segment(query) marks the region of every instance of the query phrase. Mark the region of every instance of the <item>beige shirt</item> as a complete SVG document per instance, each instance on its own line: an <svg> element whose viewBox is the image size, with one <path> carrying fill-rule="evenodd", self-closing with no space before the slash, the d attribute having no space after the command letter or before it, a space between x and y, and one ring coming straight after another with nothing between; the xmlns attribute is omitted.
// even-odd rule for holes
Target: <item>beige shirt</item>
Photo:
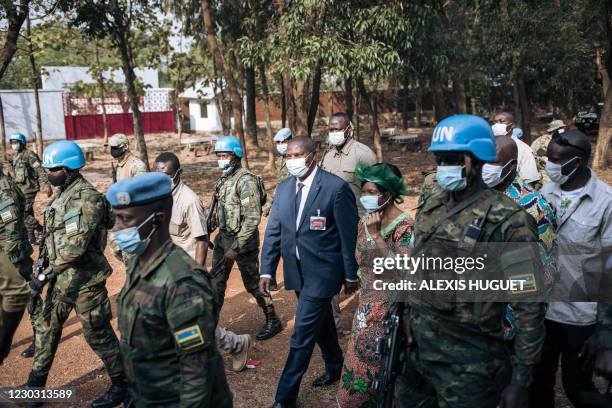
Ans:
<svg viewBox="0 0 612 408"><path fill-rule="evenodd" d="M196 247L196 238L207 235L206 226L206 213L202 204L199 198L193 190L192 190L181 181L173 190L173 205L169 231L172 239L174 243L186 251L191 257L195 259Z"/></svg>
<svg viewBox="0 0 612 408"><path fill-rule="evenodd" d="M368 146L353 139L349 139L339 152L334 146L326 151L320 164L321 168L340 177L348 183L355 196L360 217L366 212L358 201L361 194L361 184L355 175L355 170L359 162L364 162L370 164L376 163L376 155Z"/></svg>
<svg viewBox="0 0 612 408"><path fill-rule="evenodd" d="M528 183L532 183L538 181L540 178L540 174L538 170L535 158L533 153L531 147L519 139L513 138L517 146L518 153L517 166L517 170L521 178Z"/></svg>
<svg viewBox="0 0 612 408"><path fill-rule="evenodd" d="M116 171L117 181L120 181L124 179L133 177L139 174L146 172L146 167L143 161L138 158L129 151L123 158L115 163Z"/></svg>

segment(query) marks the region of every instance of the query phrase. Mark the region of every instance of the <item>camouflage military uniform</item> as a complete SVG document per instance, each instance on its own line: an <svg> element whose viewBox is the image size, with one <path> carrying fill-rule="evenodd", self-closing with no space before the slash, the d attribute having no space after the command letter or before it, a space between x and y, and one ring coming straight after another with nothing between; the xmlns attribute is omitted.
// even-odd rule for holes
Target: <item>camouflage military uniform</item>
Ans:
<svg viewBox="0 0 612 408"><path fill-rule="evenodd" d="M547 148L553 134L547 133L538 138L531 144L531 148L535 158L537 167L540 174L540 180L536 184L536 190L539 190L544 184L550 180L545 170L547 159Z"/></svg>
<svg viewBox="0 0 612 408"><path fill-rule="evenodd" d="M259 291L259 233L258 228L261 217L262 210L260 194L256 178L247 170L241 167L236 167L225 174L216 182L215 191L218 197L217 219L219 231L214 240L215 247L213 253L211 276L213 288L218 299L219 305L223 305L226 286L232 266L225 263L224 255L228 249L234 249L238 254L236 260L241 274L245 289L256 298L261 307L263 307L264 298Z"/></svg>
<svg viewBox="0 0 612 408"><path fill-rule="evenodd" d="M30 278L32 271L32 248L27 239L27 233L24 223L24 202L22 194L10 178L0 173L0 253L2 257L0 267L0 307L7 312L16 312L25 310L30 295L30 291L26 283Z"/></svg>
<svg viewBox="0 0 612 408"><path fill-rule="evenodd" d="M410 300L405 317L409 320L416 345L409 352L408 376L400 377L396 389L396 405L410 407L496 407L504 387L510 383L527 388L532 381L532 367L538 362L544 337L545 303L515 302L511 304L516 318L517 329L512 360L508 357L501 323L505 314L507 302L487 303L415 302ZM479 242L538 242L535 220L510 199L493 190L485 190L480 197L458 213L444 220L434 229L435 224L455 205L449 193L440 188L434 180L435 175L428 175L420 198L414 230L415 236L415 249L412 256L419 256L422 247L429 246L428 256L445 256L445 245L459 243L466 226L488 213L482 227L483 235ZM494 264L490 270L502 269L501 264ZM537 262L537 251L533 251L533 262Z"/></svg>
<svg viewBox="0 0 612 408"><path fill-rule="evenodd" d="M110 376L123 374L118 341L111 325L111 307L105 283L112 270L103 253L106 244L107 230L114 222L108 202L88 181L79 175L70 184L56 193L50 206L46 211L45 217L47 238L46 243L49 259L49 267L44 273L57 276L55 282L51 281L54 290L49 291L41 314L35 319L36 331L36 346L32 371L41 374L47 374L53 361L56 350L60 342L63 325L72 310L76 308L76 313L81 322L85 338L90 346L102 360Z"/></svg>
<svg viewBox="0 0 612 408"><path fill-rule="evenodd" d="M116 171L117 182L127 178L133 177L139 174L146 172L146 167L144 162L132 153L128 151L123 156L123 157L114 164Z"/></svg>
<svg viewBox="0 0 612 408"><path fill-rule="evenodd" d="M119 296L119 327L121 334L121 352L126 369L129 390L136 407L162 406L167 407L232 407L232 396L225 377L223 361L215 347L215 329L219 316L214 293L207 274L193 261L185 251L179 248L169 240L143 265L137 265L137 258L131 261L127 275L128 279Z"/></svg>
<svg viewBox="0 0 612 408"><path fill-rule="evenodd" d="M36 195L40 188L40 184L47 184L47 175L42 168L40 160L36 153L24 147L13 156L11 175L14 181L21 191L24 197L25 209L25 222L28 233L32 234L33 232L42 230L41 226L34 216L33 207Z"/></svg>
<svg viewBox="0 0 612 408"><path fill-rule="evenodd" d="M283 181L291 176L287 169L286 165L286 161L284 156L278 156L275 161L275 168L276 184L277 186ZM269 213L275 198L276 189L271 199L267 202L263 211L263 212L266 217Z"/></svg>

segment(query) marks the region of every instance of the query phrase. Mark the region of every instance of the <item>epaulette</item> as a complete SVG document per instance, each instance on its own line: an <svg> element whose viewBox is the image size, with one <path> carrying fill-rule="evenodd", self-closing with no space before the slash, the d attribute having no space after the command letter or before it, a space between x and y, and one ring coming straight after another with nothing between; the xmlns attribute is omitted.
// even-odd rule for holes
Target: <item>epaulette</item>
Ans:
<svg viewBox="0 0 612 408"><path fill-rule="evenodd" d="M190 262L195 262L183 251L177 249L181 249L175 245L173 250L169 253L164 262L171 274L171 276L174 282L178 282L185 279L193 277L193 269L194 265Z"/></svg>

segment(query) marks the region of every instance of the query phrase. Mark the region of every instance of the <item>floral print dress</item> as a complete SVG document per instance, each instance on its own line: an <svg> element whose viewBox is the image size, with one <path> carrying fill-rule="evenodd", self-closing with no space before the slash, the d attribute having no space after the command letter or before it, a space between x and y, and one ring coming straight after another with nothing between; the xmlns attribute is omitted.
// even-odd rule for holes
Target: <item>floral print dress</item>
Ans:
<svg viewBox="0 0 612 408"><path fill-rule="evenodd" d="M376 338L384 333L383 322L390 307L388 295L383 291L372 290L372 283L381 277L373 273L373 264L374 258L381 256L380 251L375 251L375 243L368 232L364 218L359 222L356 256L359 268L358 273L361 285L359 293L359 304L353 320L352 331L345 357L337 398L338 406L342 408L376 407L376 396L371 386L378 374L380 362L379 357L375 354ZM389 250L388 256L392 257L396 254L408 254L410 250L413 222L407 214L403 213L381 230L381 235L384 239Z"/></svg>

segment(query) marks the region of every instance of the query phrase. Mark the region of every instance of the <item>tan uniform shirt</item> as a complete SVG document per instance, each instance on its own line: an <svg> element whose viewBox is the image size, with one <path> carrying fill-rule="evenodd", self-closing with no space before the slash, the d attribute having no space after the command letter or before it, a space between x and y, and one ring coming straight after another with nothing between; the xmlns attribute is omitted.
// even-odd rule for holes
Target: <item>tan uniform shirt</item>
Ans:
<svg viewBox="0 0 612 408"><path fill-rule="evenodd" d="M143 161L138 158L130 152L129 152L120 160L115 163L116 169L117 181L120 181L124 179L133 177L139 174L146 172L146 167Z"/></svg>
<svg viewBox="0 0 612 408"><path fill-rule="evenodd" d="M355 175L355 170L358 163L363 162L370 164L376 163L376 155L368 146L353 139L349 139L344 145L340 151L332 147L326 151L320 164L321 168L340 177L348 183L355 196L360 217L364 214L364 210L358 201L361 194L361 184Z"/></svg>
<svg viewBox="0 0 612 408"><path fill-rule="evenodd" d="M181 181L174 189L172 193L173 197L173 205L170 223L170 234L173 242L187 252L191 258L195 259L196 247L196 238L207 235L206 226L206 213L202 204L197 194Z"/></svg>

